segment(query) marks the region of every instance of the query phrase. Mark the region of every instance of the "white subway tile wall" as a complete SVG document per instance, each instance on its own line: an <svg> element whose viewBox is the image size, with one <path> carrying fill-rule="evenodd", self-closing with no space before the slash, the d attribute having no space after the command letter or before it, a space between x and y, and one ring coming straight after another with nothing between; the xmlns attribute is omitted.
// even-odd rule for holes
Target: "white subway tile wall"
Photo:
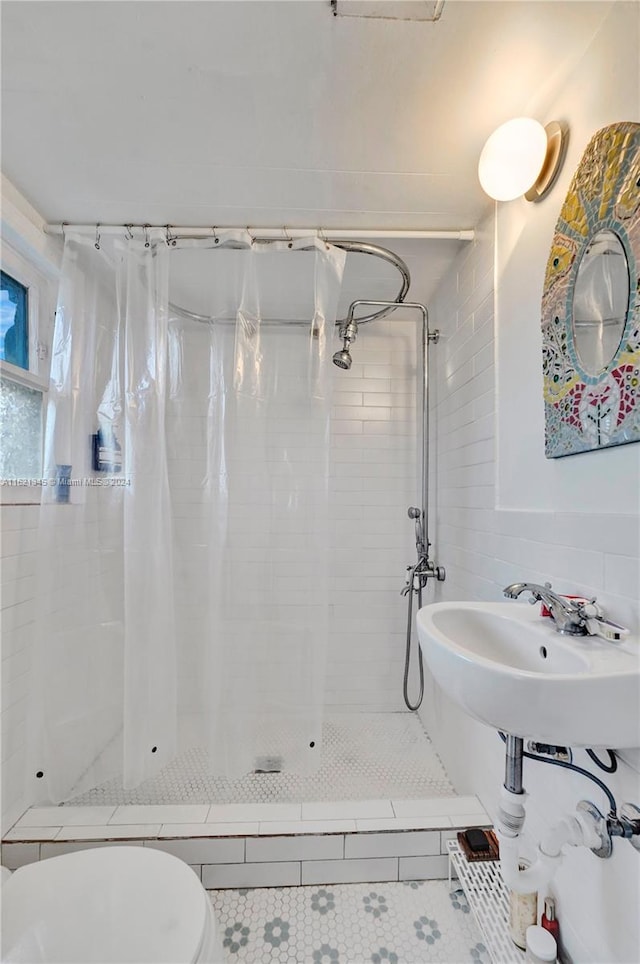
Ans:
<svg viewBox="0 0 640 964"><path fill-rule="evenodd" d="M202 883L206 889L230 888L263 887L297 886L301 881L301 863L296 861L272 863L202 865Z"/></svg>
<svg viewBox="0 0 640 964"><path fill-rule="evenodd" d="M1 601L2 659L2 697L1 718L2 740L2 829L6 830L17 818L31 801L24 798L24 779L27 700L30 676L30 646L35 610L36 532L39 510L37 506L23 506L3 505L0 509L2 536L0 544Z"/></svg>
<svg viewBox="0 0 640 964"><path fill-rule="evenodd" d="M405 510L417 500L416 347L419 321L394 318L362 327L354 353L350 372L332 368L334 396L331 417L329 516L330 557L329 584L330 615L326 675L325 706L339 710L395 711L403 708L401 691L406 605L400 595L406 567L414 559L413 529ZM288 607L293 619L300 614L295 607L314 603L323 592L315 554L298 549L295 535L289 551L280 552L276 567L251 503L255 495L255 453L264 447L264 426L250 424L241 452L236 444L233 457L234 475L240 501L230 511L234 543L233 558L243 563L242 606L247 606L245 585L251 585L250 605L265 607L277 599L280 611ZM202 535L198 514L198 481L205 469L206 392L196 379L192 396L179 404L180 434L170 435L169 462L179 552L187 560L197 559ZM279 412L277 397L268 408L274 434L286 423L288 449L297 471L306 465L310 514L314 513L314 488L320 481L323 458L323 433L309 430L309 419L292 414L289 406ZM179 560L176 573L180 624L197 635L207 608L208 587L194 584L189 566ZM188 713L203 682L197 659L186 652L178 661L181 708ZM281 673L271 672L269 686L288 688L291 671L285 653L280 658L275 644L269 646L273 661L284 659ZM198 372L197 341L184 340L185 363Z"/></svg>
<svg viewBox="0 0 640 964"><path fill-rule="evenodd" d="M414 559L413 527L406 515L407 506L417 504L416 347L419 343L419 319L401 320L400 316L363 326L353 350L352 370L334 372L334 407L332 415L330 530L332 539L331 584L332 615L328 650L326 705L349 710L395 711L403 708L401 684L405 642L406 602L400 595L406 568Z"/></svg>
<svg viewBox="0 0 640 964"><path fill-rule="evenodd" d="M267 837L246 839L246 862L256 862L298 860L329 859L341 860L344 856L344 838L340 835L305 835L301 836L289 836L282 838Z"/></svg>
<svg viewBox="0 0 640 964"><path fill-rule="evenodd" d="M346 859L341 861L329 860L315 860L302 862L301 879L301 884L321 884L393 881L398 879L398 858L375 858L373 859Z"/></svg>
<svg viewBox="0 0 640 964"><path fill-rule="evenodd" d="M98 537L103 541L109 534L111 547L115 547L121 537L113 522L113 515L96 490L87 491L85 504L60 506L55 522L57 550L55 565L44 572L42 597L36 605L37 558L39 505L4 505L0 506L0 566L2 583L0 620L2 635L2 830L6 830L34 799L34 778L27 779L26 766L27 711L31 684L31 664L36 615L45 614L45 620L53 638L58 629L67 633L70 626L82 626L92 618L99 623L111 600L121 594L121 577L116 563L117 553L107 560L91 549ZM86 634L67 634L66 659L86 652ZM119 654L114 646L102 668L100 678L103 682L118 664ZM115 724L104 716L104 745L112 738ZM64 666L55 666L62 674Z"/></svg>
<svg viewBox="0 0 640 964"><path fill-rule="evenodd" d="M220 863L233 863L245 861L245 840L241 838L227 838L216 840L147 840L144 845L167 852L191 864ZM274 857L275 861L286 858Z"/></svg>
<svg viewBox="0 0 640 964"><path fill-rule="evenodd" d="M401 834L395 833L359 833L347 836L345 840L345 849L344 856L348 859L414 855L434 855L440 853L440 835L439 831L415 832L410 831Z"/></svg>
<svg viewBox="0 0 640 964"><path fill-rule="evenodd" d="M404 649L405 602L400 596L406 567L414 558L413 528L406 516L406 507L419 501L416 471L416 347L417 321L394 318L363 327L353 353L352 370L333 372L335 393L332 420L330 507L331 566L330 585L331 606L325 705L344 711L395 711L403 709L401 690ZM33 801L24 790L26 711L30 677L30 644L35 614L36 537L38 506L2 506L2 721L2 826L5 831ZM173 512L186 540L197 540L197 493L188 487L194 467L200 466L204 444L204 419L192 417L178 449L170 451L172 478L181 488ZM86 560L74 545L73 509L66 507L60 523L68 529L68 547L60 567L65 582L58 587L58 598L67 613L86 590ZM188 584L178 570L180 597L196 622L201 601L190 597ZM191 688L199 686L196 667L181 665L181 686L187 705ZM247 545L242 554L254 556L256 579L252 580L252 597L259 588L260 550L258 534L254 547ZM300 429L300 447L308 452L310 465L319 456L317 444ZM300 575L298 561L295 572L283 573L288 580ZM299 591L313 593L312 586L299 585ZM247 483L250 487L251 462L247 463Z"/></svg>

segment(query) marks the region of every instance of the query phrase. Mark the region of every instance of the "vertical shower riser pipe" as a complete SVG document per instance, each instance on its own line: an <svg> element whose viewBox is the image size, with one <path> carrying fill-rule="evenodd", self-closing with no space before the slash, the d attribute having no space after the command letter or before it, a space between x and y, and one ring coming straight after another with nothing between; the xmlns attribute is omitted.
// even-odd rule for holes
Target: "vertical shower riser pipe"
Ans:
<svg viewBox="0 0 640 964"><path fill-rule="evenodd" d="M429 434L428 389L429 342L438 343L439 331L430 332L428 326L428 313L426 307L420 303L358 300L350 304L345 325L349 325L354 319L355 310L359 307L385 307L391 310L400 308L420 311L422 318L421 341L422 367L421 402L422 413L421 426L421 437L422 443L421 462L422 468L421 491L422 506L421 510L425 551L428 559L430 543L429 536L429 508L428 504L429 482Z"/></svg>
<svg viewBox="0 0 640 964"><path fill-rule="evenodd" d="M429 438L428 373L430 335L428 329L428 314L425 307L420 306L422 313L422 383L421 388L422 430L421 434L422 444L422 489L421 493L422 505L422 516L424 549L428 560L430 547L429 530L429 507L428 503L429 491Z"/></svg>

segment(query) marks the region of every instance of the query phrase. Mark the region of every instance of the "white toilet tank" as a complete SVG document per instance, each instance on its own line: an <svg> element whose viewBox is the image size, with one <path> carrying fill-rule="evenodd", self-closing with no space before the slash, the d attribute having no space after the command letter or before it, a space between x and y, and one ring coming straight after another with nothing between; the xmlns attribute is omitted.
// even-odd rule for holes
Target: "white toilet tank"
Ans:
<svg viewBox="0 0 640 964"><path fill-rule="evenodd" d="M23 867L6 877L3 869L2 906L2 964L179 964L223 964L225 958L209 898L194 872L182 861L159 850L136 847L106 846L56 857Z"/></svg>

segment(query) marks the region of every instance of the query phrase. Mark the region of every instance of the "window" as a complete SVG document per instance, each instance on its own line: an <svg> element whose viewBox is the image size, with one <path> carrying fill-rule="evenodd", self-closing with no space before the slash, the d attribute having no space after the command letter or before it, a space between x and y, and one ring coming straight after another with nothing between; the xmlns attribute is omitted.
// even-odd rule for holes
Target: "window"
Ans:
<svg viewBox="0 0 640 964"><path fill-rule="evenodd" d="M31 262L5 243L3 247L0 292L0 501L7 503L39 502L39 481L42 475L43 403L47 374L45 339L49 336L48 326L43 323L51 298L50 284Z"/></svg>
<svg viewBox="0 0 640 964"><path fill-rule="evenodd" d="M37 480L41 477L42 449L42 409L43 393L18 383L4 376L0 376L0 425L2 429L2 445L0 449L0 479L5 480Z"/></svg>
<svg viewBox="0 0 640 964"><path fill-rule="evenodd" d="M0 358L22 369L29 370L28 288L1 270L0 307Z"/></svg>

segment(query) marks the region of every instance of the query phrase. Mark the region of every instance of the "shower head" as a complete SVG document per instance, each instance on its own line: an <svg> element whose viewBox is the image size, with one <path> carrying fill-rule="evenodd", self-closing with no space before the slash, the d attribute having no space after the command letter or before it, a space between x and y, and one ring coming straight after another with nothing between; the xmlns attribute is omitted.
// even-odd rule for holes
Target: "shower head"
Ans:
<svg viewBox="0 0 640 964"><path fill-rule="evenodd" d="M333 354L333 363L340 368L346 370L350 369L352 361L348 348L344 348L340 351Z"/></svg>
<svg viewBox="0 0 640 964"><path fill-rule="evenodd" d="M333 363L338 367L344 370L350 369L352 362L350 354L350 345L356 340L358 328L356 322L351 318L345 326L340 328L340 336L343 340L343 347L341 351L336 352L333 356Z"/></svg>

